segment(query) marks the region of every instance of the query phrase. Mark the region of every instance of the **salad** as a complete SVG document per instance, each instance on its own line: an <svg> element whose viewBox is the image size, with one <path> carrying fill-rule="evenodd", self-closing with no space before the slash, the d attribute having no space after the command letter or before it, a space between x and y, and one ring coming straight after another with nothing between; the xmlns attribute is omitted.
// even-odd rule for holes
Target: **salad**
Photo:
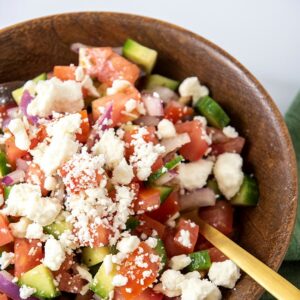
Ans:
<svg viewBox="0 0 300 300"><path fill-rule="evenodd" d="M12 92L13 102L1 104L0 169L1 176L0 195L0 299L78 299L151 300L173 299L194 300L213 300L222 298L221 289L233 289L240 276L239 268L201 236L196 219L189 218L191 212L227 235L234 237L233 214L236 206L254 206L258 200L258 188L253 174L244 174L242 152L246 140L230 125L230 117L209 94L209 90L194 75L180 82L152 72L159 53L129 38L122 48L91 47L80 44L71 45L79 55L79 65L55 66L52 72L39 75Z"/></svg>

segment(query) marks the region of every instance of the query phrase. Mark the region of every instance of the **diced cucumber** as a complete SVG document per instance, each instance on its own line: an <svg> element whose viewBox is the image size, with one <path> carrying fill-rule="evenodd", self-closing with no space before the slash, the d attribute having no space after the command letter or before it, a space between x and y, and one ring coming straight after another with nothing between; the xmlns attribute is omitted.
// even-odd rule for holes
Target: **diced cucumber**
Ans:
<svg viewBox="0 0 300 300"><path fill-rule="evenodd" d="M7 160L6 155L3 151L0 151L0 177L2 177L6 175L10 172L10 168L9 168Z"/></svg>
<svg viewBox="0 0 300 300"><path fill-rule="evenodd" d="M179 165L184 159L183 156L179 155L173 159L165 164L165 166L164 166L153 173L149 176L148 181L151 185L152 184L163 175L169 171L169 170L173 169Z"/></svg>
<svg viewBox="0 0 300 300"><path fill-rule="evenodd" d="M35 296L43 298L53 298L58 296L59 292L54 283L54 281L53 276L51 272L47 267L42 264L41 264L21 275L21 276L18 282L19 286L25 285L36 289L36 291L33 296Z"/></svg>
<svg viewBox="0 0 300 300"><path fill-rule="evenodd" d="M71 224L63 220L64 221L58 221L60 220L56 221L51 224L44 227L44 231L49 234L53 235L56 239L59 238L59 237L63 232L68 230L72 230L73 228Z"/></svg>
<svg viewBox="0 0 300 300"><path fill-rule="evenodd" d="M209 179L207 182L207 187L214 191L214 192L216 195L220 195L221 193L218 186L216 179L212 178L214 179Z"/></svg>
<svg viewBox="0 0 300 300"><path fill-rule="evenodd" d="M167 262L167 256L164 244L162 240L158 238L157 240L157 244L155 248L154 249L158 256L159 255L161 259L161 271L163 270Z"/></svg>
<svg viewBox="0 0 300 300"><path fill-rule="evenodd" d="M208 270L211 265L211 261L209 253L207 250L202 250L204 251L200 251L189 254L189 256L191 259L191 263L186 268L187 271L190 272L195 271L199 271Z"/></svg>
<svg viewBox="0 0 300 300"><path fill-rule="evenodd" d="M144 71L150 74L156 62L157 58L157 51L146 47L131 39L127 39L123 47L123 56L142 67Z"/></svg>
<svg viewBox="0 0 300 300"><path fill-rule="evenodd" d="M230 201L232 205L247 206L253 206L257 204L259 197L259 192L257 183L255 179L255 178L245 175L244 178L243 182L239 191Z"/></svg>
<svg viewBox="0 0 300 300"><path fill-rule="evenodd" d="M159 190L160 194L160 200L162 204L168 197L173 190L173 188L168 186L152 186L156 189Z"/></svg>
<svg viewBox="0 0 300 300"><path fill-rule="evenodd" d="M133 230L137 228L139 226L140 222L138 219L132 216L130 216L127 221L126 224L126 230Z"/></svg>
<svg viewBox="0 0 300 300"><path fill-rule="evenodd" d="M13 186L13 185L9 186L5 186L3 187L4 193L4 199L7 200L9 196L11 190Z"/></svg>
<svg viewBox="0 0 300 300"><path fill-rule="evenodd" d="M105 264L102 264L97 273L94 277L92 282L90 286L90 289L95 293L102 299L109 299L110 292L114 289L114 287L112 283L113 278L116 274L116 267L114 264L111 273L107 272L106 267L105 269Z"/></svg>
<svg viewBox="0 0 300 300"><path fill-rule="evenodd" d="M104 260L104 257L110 253L108 247L86 247L82 249L82 260L84 264L88 267L90 267L100 263Z"/></svg>
<svg viewBox="0 0 300 300"><path fill-rule="evenodd" d="M19 105L21 101L22 95L23 97L24 87L21 87L17 89L12 92L12 95L17 104ZM33 79L31 80L34 81L36 83L42 80L46 80L47 78L47 74L45 73L43 73L39 75Z"/></svg>
<svg viewBox="0 0 300 300"><path fill-rule="evenodd" d="M219 104L209 96L205 96L204 98L199 99L197 103L196 102L196 107L200 114L202 114L207 120L209 124L217 128L221 129L228 125L230 121L229 117Z"/></svg>
<svg viewBox="0 0 300 300"><path fill-rule="evenodd" d="M149 76L148 75L145 88L147 89L151 89L155 87L160 86L166 87L170 89L175 91L178 87L179 85L179 81L174 80L158 74L154 74Z"/></svg>

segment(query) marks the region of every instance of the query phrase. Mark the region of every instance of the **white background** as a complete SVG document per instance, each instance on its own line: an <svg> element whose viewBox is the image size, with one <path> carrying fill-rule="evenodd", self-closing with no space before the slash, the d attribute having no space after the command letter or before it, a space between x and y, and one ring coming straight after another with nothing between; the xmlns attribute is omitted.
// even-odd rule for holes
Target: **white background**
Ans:
<svg viewBox="0 0 300 300"><path fill-rule="evenodd" d="M234 56L252 72L261 82L271 95L284 114L292 99L300 89L300 0L294 0L195 0L74 0L0 0L0 28L25 20L51 14L74 11L112 11L127 12L144 15L161 19L180 25L203 36L217 44Z"/></svg>

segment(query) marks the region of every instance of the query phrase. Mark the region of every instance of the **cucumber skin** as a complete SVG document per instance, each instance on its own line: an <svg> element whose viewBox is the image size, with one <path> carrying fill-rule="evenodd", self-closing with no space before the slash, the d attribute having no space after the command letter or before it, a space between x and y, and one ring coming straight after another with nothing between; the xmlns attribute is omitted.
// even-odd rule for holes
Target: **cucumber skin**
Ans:
<svg viewBox="0 0 300 300"><path fill-rule="evenodd" d="M10 172L10 168L6 165L8 164L7 160L6 155L5 153L1 151L0 154L0 176L2 177L6 175Z"/></svg>
<svg viewBox="0 0 300 300"><path fill-rule="evenodd" d="M161 239L157 238L157 244L155 248L153 249L156 251L157 255L159 255L161 259L161 263L162 267L160 271L161 272L162 272L167 262L167 255L163 241Z"/></svg>
<svg viewBox="0 0 300 300"><path fill-rule="evenodd" d="M189 254L189 256L191 259L192 260L189 266L188 266L184 269L189 272L200 270L201 271L207 270L209 269L211 265L211 261L210 256L207 250L202 250L204 251L200 251Z"/></svg>
<svg viewBox="0 0 300 300"><path fill-rule="evenodd" d="M86 247L82 249L82 260L84 264L88 267L91 267L100 263L103 261L104 257L110 253L108 247L96 247L92 248L90 247Z"/></svg>
<svg viewBox="0 0 300 300"><path fill-rule="evenodd" d="M130 216L127 221L126 224L126 230L133 230L135 229L139 226L140 222L139 220L132 216Z"/></svg>
<svg viewBox="0 0 300 300"><path fill-rule="evenodd" d="M177 81L166 77L158 74L152 74L154 75L150 75L147 79L145 88L147 89L151 89L157 87L166 87L174 91L178 88L179 84L179 82Z"/></svg>

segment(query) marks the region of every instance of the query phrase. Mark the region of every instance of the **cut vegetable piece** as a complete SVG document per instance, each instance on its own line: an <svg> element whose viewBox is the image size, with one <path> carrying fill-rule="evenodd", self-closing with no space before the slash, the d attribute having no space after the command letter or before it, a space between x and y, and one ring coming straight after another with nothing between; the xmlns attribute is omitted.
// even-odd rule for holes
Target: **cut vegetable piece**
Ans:
<svg viewBox="0 0 300 300"><path fill-rule="evenodd" d="M173 190L173 188L168 186L154 186L152 187L159 191L160 195L160 200L161 204L165 202L165 201Z"/></svg>
<svg viewBox="0 0 300 300"><path fill-rule="evenodd" d="M208 251L206 250L202 251L200 251L189 254L190 259L191 257L191 262L186 268L186 269L188 272L197 271L202 271L207 270L210 268L211 264L210 256Z"/></svg>
<svg viewBox="0 0 300 300"><path fill-rule="evenodd" d="M112 283L113 278L116 274L116 268L114 264L110 273L109 270L106 270L106 265L102 264L94 278L91 284L90 289L102 299L109 299L110 293L113 291L114 287Z"/></svg>
<svg viewBox="0 0 300 300"><path fill-rule="evenodd" d="M166 87L172 90L176 90L178 88L179 84L179 82L177 81L166 77L158 74L152 74L154 75L150 75L147 79L145 88L147 89L151 89L155 87L160 86Z"/></svg>
<svg viewBox="0 0 300 300"><path fill-rule="evenodd" d="M7 200L9 196L9 194L13 186L13 185L9 186L5 186L3 187L4 195L4 199Z"/></svg>
<svg viewBox="0 0 300 300"><path fill-rule="evenodd" d="M257 183L255 179L255 178L245 175L244 178L243 182L239 191L231 200L231 204L235 205L246 206L253 206L257 204L259 197L259 192Z"/></svg>
<svg viewBox="0 0 300 300"><path fill-rule="evenodd" d="M160 191L155 188L149 187L147 188L140 188L137 195L137 199L135 200L134 201L134 211L137 212L151 211L157 209L159 206L161 201L160 200Z"/></svg>
<svg viewBox="0 0 300 300"><path fill-rule="evenodd" d="M209 96L207 96L197 101L196 107L197 109L203 116L205 116L209 124L213 126L221 129L228 125L230 121L229 117L219 104Z"/></svg>
<svg viewBox="0 0 300 300"><path fill-rule="evenodd" d="M126 224L126 230L133 230L137 228L139 226L140 222L138 219L132 216L130 216L127 221Z"/></svg>
<svg viewBox="0 0 300 300"><path fill-rule="evenodd" d="M34 296L45 298L53 298L58 296L59 292L56 287L54 283L54 279L52 274L50 270L45 266L42 263L31 270L23 274L19 280L18 284L21 286L24 285L31 287L36 289Z"/></svg>
<svg viewBox="0 0 300 300"><path fill-rule="evenodd" d="M96 265L100 263L104 260L104 257L110 253L108 247L84 247L82 251L82 260L84 264L88 267L90 267Z"/></svg>
<svg viewBox="0 0 300 300"><path fill-rule="evenodd" d="M162 271L164 268L167 262L167 255L166 250L164 244L162 240L158 238L157 240L157 244L154 250L160 257L161 261L161 267L160 271Z"/></svg>
<svg viewBox="0 0 300 300"><path fill-rule="evenodd" d="M0 246L2 246L7 244L15 240L8 226L9 223L7 217L3 215L0 214Z"/></svg>
<svg viewBox="0 0 300 300"><path fill-rule="evenodd" d="M65 221L56 221L51 224L44 227L44 231L49 234L53 235L55 238L59 238L59 237L63 232L68 230L72 230L73 226L69 223Z"/></svg>
<svg viewBox="0 0 300 300"><path fill-rule="evenodd" d="M136 230L138 233L143 234L143 233L147 235L148 236L152 236L155 232L161 239L162 237L163 239L166 226L148 216L144 214L144 215L139 216L139 219L140 223Z"/></svg>
<svg viewBox="0 0 300 300"><path fill-rule="evenodd" d="M152 70L156 62L158 52L154 50L146 47L142 45L131 39L127 39L123 47L123 53L124 57L128 58L128 59L142 67L148 74L151 73Z"/></svg>
<svg viewBox="0 0 300 300"><path fill-rule="evenodd" d="M10 168L8 166L7 157L6 159L6 154L2 151L0 151L0 177L2 177L6 175L10 172Z"/></svg>

